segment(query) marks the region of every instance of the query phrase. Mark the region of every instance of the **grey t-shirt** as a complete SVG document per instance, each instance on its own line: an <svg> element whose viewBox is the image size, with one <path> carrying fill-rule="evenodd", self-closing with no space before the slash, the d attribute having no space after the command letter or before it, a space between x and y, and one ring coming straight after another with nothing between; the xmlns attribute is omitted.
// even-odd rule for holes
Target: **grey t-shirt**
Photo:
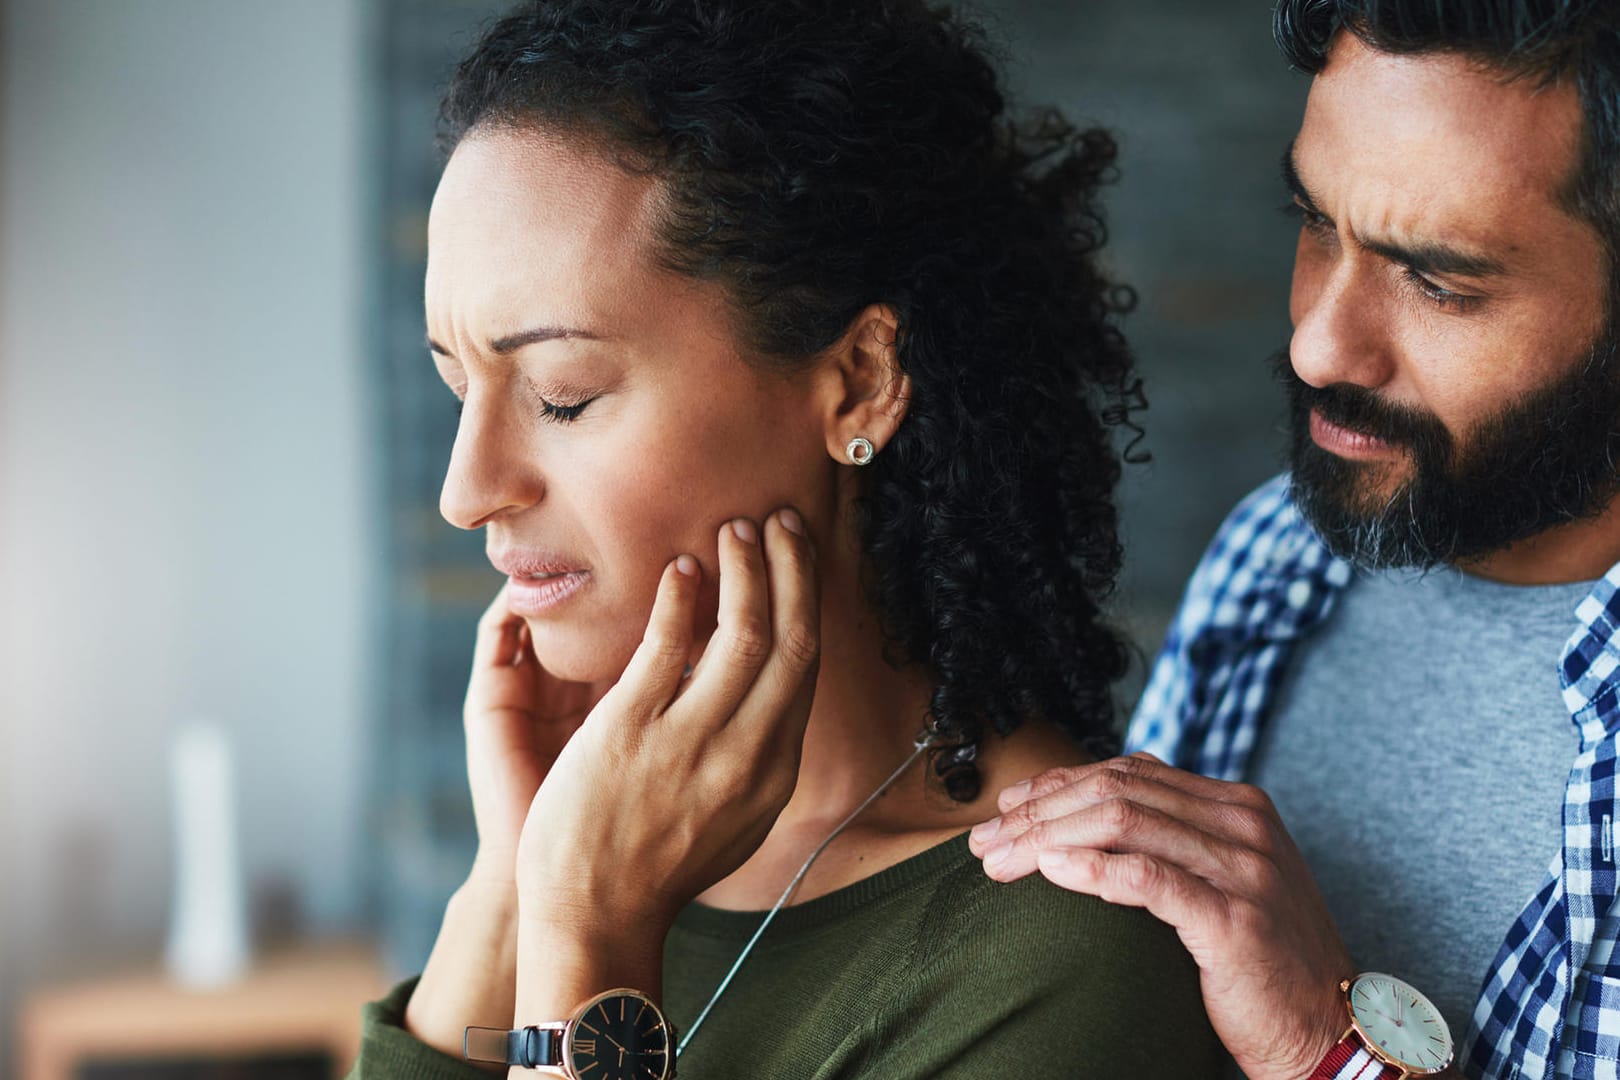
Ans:
<svg viewBox="0 0 1620 1080"><path fill-rule="evenodd" d="M1353 959L1361 970L1381 970L1410 982L1434 1001L1459 1041L1468 1026L1483 980L1516 915L1540 886L1560 849L1564 785L1577 753L1578 735L1562 703L1556 667L1564 644L1577 627L1573 611L1592 583L1537 587L1504 586L1446 568L1421 574L1405 570L1359 575L1326 623L1298 648L1256 752L1250 778L1269 793L1316 876Z"/></svg>

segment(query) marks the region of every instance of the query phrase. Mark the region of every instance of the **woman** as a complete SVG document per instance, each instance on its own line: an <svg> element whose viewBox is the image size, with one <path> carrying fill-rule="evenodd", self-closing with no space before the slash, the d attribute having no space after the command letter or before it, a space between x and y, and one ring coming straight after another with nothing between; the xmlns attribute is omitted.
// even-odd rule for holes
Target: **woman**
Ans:
<svg viewBox="0 0 1620 1080"><path fill-rule="evenodd" d="M1086 761L1112 730L1109 689L1126 660L1097 607L1119 568L1113 490L1119 471L1103 417L1123 418L1131 363L1113 320L1122 300L1090 263L1103 231L1092 200L1113 144L1048 114L1032 131L1009 126L994 70L971 27L912 0L558 0L527 5L493 26L459 68L442 112L449 160L432 208L425 308L433 362L464 408L440 507L455 526L486 531L491 562L510 577L480 625L465 719L479 851L422 975L370 1008L358 1076L470 1076L512 1060L588 1077L671 1076L676 1043L683 1077L1214 1076L1221 1054L1201 1010L1195 969L1170 930L1144 913L1063 892L1036 878L1004 886L984 877L963 833L996 813L995 792L1049 766Z"/></svg>

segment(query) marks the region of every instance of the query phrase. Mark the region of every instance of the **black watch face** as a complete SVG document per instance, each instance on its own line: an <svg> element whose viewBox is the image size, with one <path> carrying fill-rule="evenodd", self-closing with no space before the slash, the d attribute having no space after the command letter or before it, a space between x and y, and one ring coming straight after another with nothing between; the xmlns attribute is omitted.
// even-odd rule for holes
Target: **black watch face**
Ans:
<svg viewBox="0 0 1620 1080"><path fill-rule="evenodd" d="M573 1074L584 1080L666 1080L672 1049L669 1044L669 1032L659 1011L647 1000L631 994L613 994L605 997L588 1007L573 1028L565 1051Z"/></svg>

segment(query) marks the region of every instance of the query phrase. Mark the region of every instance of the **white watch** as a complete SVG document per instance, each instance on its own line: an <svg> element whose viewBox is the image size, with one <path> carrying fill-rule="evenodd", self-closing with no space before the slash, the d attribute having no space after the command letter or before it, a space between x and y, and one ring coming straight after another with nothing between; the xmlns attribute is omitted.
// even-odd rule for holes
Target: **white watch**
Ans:
<svg viewBox="0 0 1620 1080"><path fill-rule="evenodd" d="M1404 981L1384 973L1368 972L1340 983L1351 1022L1349 1028L1313 1072L1309 1080L1402 1080L1438 1075L1452 1063L1454 1052L1452 1037L1442 1016L1427 998Z"/></svg>

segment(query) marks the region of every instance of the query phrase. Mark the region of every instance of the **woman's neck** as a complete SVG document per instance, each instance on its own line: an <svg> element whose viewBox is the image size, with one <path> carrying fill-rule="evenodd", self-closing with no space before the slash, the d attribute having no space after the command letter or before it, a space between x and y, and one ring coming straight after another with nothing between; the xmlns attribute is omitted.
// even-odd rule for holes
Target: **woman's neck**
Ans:
<svg viewBox="0 0 1620 1080"><path fill-rule="evenodd" d="M911 664L897 670L885 658L886 644L879 621L859 586L859 554L851 543L821 557L821 658L814 700L805 735L798 787L779 820L797 826L824 823L829 829L869 796L907 758L926 725L934 681L921 665ZM921 793L923 768L920 764L885 795L882 807L873 806L862 818L892 817L908 794ZM904 828L912 814L899 814L894 827Z"/></svg>
<svg viewBox="0 0 1620 1080"><path fill-rule="evenodd" d="M699 898L714 906L744 909L768 908L805 859L837 825L884 783L914 750L916 738L924 732L933 688L932 678L920 664L896 669L884 659L885 643L877 618L861 593L852 553L822 559L821 659L815 696L804 740L798 786L761 848L742 868ZM901 776L820 858L794 898L800 902L859 880L996 814L995 797L1002 787L1054 765L1078 763L1085 757L1067 736L1046 724L1027 724L1006 738L989 733L981 744L979 763L983 783L979 797L970 803L954 802L930 776L926 754Z"/></svg>

